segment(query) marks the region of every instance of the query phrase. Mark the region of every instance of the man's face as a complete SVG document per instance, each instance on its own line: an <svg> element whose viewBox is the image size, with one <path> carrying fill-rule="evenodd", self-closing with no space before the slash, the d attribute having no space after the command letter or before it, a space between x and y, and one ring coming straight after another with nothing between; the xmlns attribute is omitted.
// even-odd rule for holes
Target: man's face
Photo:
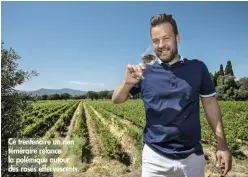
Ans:
<svg viewBox="0 0 248 177"><path fill-rule="evenodd" d="M177 44L179 41L179 35L176 35L174 34L172 25L168 23L163 23L151 29L151 37L153 42L154 48L154 50L158 58L164 62L166 62L167 63L172 61L175 57L178 52Z"/></svg>

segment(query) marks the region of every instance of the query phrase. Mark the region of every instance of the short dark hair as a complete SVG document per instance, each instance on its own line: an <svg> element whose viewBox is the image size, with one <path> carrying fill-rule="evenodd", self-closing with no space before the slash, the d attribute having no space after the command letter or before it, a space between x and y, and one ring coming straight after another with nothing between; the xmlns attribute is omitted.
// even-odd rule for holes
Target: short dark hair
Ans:
<svg viewBox="0 0 248 177"><path fill-rule="evenodd" d="M158 14L158 15L151 17L150 22L150 30L154 27L163 23L170 23L172 25L175 36L176 35L178 34L178 30L177 25L175 20L172 16L171 14Z"/></svg>

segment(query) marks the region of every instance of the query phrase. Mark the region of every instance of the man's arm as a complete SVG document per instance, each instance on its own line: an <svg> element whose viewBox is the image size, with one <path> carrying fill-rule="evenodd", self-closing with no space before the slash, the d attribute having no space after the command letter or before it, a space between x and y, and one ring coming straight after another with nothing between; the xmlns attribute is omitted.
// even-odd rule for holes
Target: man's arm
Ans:
<svg viewBox="0 0 248 177"><path fill-rule="evenodd" d="M217 148L221 150L226 150L227 148L227 144L225 134L224 135L223 123L221 115L221 111L217 100L215 96L212 96L208 97L202 97L202 102L203 106L206 116L207 120L210 125L213 132L216 138L217 142Z"/></svg>
<svg viewBox="0 0 248 177"><path fill-rule="evenodd" d="M231 170L232 166L232 160L231 153L229 152L227 143L226 138L224 133L222 117L221 116L221 111L217 100L215 96L212 96L208 97L202 97L202 102L203 106L206 116L206 118L211 127L212 130L215 135L217 142L217 151L216 153L217 165L221 167L222 171L222 175L224 176Z"/></svg>
<svg viewBox="0 0 248 177"><path fill-rule="evenodd" d="M130 91L132 87L132 85L130 84L126 84L124 80L114 91L112 97L112 102L115 104L120 104L125 102L128 98Z"/></svg>
<svg viewBox="0 0 248 177"><path fill-rule="evenodd" d="M128 98L129 95L134 95L140 92L140 80L143 73L145 69L145 67L143 64L139 64L137 65L127 65L127 66L124 79L122 83L115 89L113 94L112 97L112 103L117 104L119 104L125 102Z"/></svg>
<svg viewBox="0 0 248 177"><path fill-rule="evenodd" d="M231 168L232 164L232 158L227 146L227 142L224 133L220 107L217 100L215 96L216 95L216 91L210 76L208 69L204 63L202 63L203 70L202 75L202 81L200 89L200 94L203 106L206 116L207 120L209 123L213 132L215 135L217 142L217 151L216 153L217 165L220 165L222 170L222 175L225 176Z"/></svg>

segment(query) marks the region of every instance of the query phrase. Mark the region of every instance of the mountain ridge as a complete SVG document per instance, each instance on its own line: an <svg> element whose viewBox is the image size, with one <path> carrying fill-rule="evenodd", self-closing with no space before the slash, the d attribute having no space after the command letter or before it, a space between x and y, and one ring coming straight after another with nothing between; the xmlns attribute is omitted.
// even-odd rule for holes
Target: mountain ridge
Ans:
<svg viewBox="0 0 248 177"><path fill-rule="evenodd" d="M71 95L82 95L88 92L86 91L79 90L67 88L57 89L53 89L39 88L41 89L30 91L25 91L17 90L22 93L26 93L30 94L31 92L31 95L36 96L36 95L39 96L43 95L47 94L45 95L60 94L67 93Z"/></svg>

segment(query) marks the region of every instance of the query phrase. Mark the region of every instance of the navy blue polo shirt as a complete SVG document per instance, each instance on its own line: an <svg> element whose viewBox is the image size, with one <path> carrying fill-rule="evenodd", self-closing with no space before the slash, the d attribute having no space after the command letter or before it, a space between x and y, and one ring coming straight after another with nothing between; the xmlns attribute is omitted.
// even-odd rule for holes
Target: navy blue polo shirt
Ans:
<svg viewBox="0 0 248 177"><path fill-rule="evenodd" d="M143 99L146 116L146 124L143 133L143 142L160 154L173 159L180 159L188 157L191 153L203 154L203 150L200 142L201 140L201 134L199 101L199 97L205 97L212 96L216 94L215 88L212 81L208 70L206 66L202 61L195 59L190 60L186 58L181 58L178 62L172 65L163 64L157 60L153 65L146 65L146 69L143 75L144 79L137 84L130 90L130 94L134 95L140 92Z"/></svg>

